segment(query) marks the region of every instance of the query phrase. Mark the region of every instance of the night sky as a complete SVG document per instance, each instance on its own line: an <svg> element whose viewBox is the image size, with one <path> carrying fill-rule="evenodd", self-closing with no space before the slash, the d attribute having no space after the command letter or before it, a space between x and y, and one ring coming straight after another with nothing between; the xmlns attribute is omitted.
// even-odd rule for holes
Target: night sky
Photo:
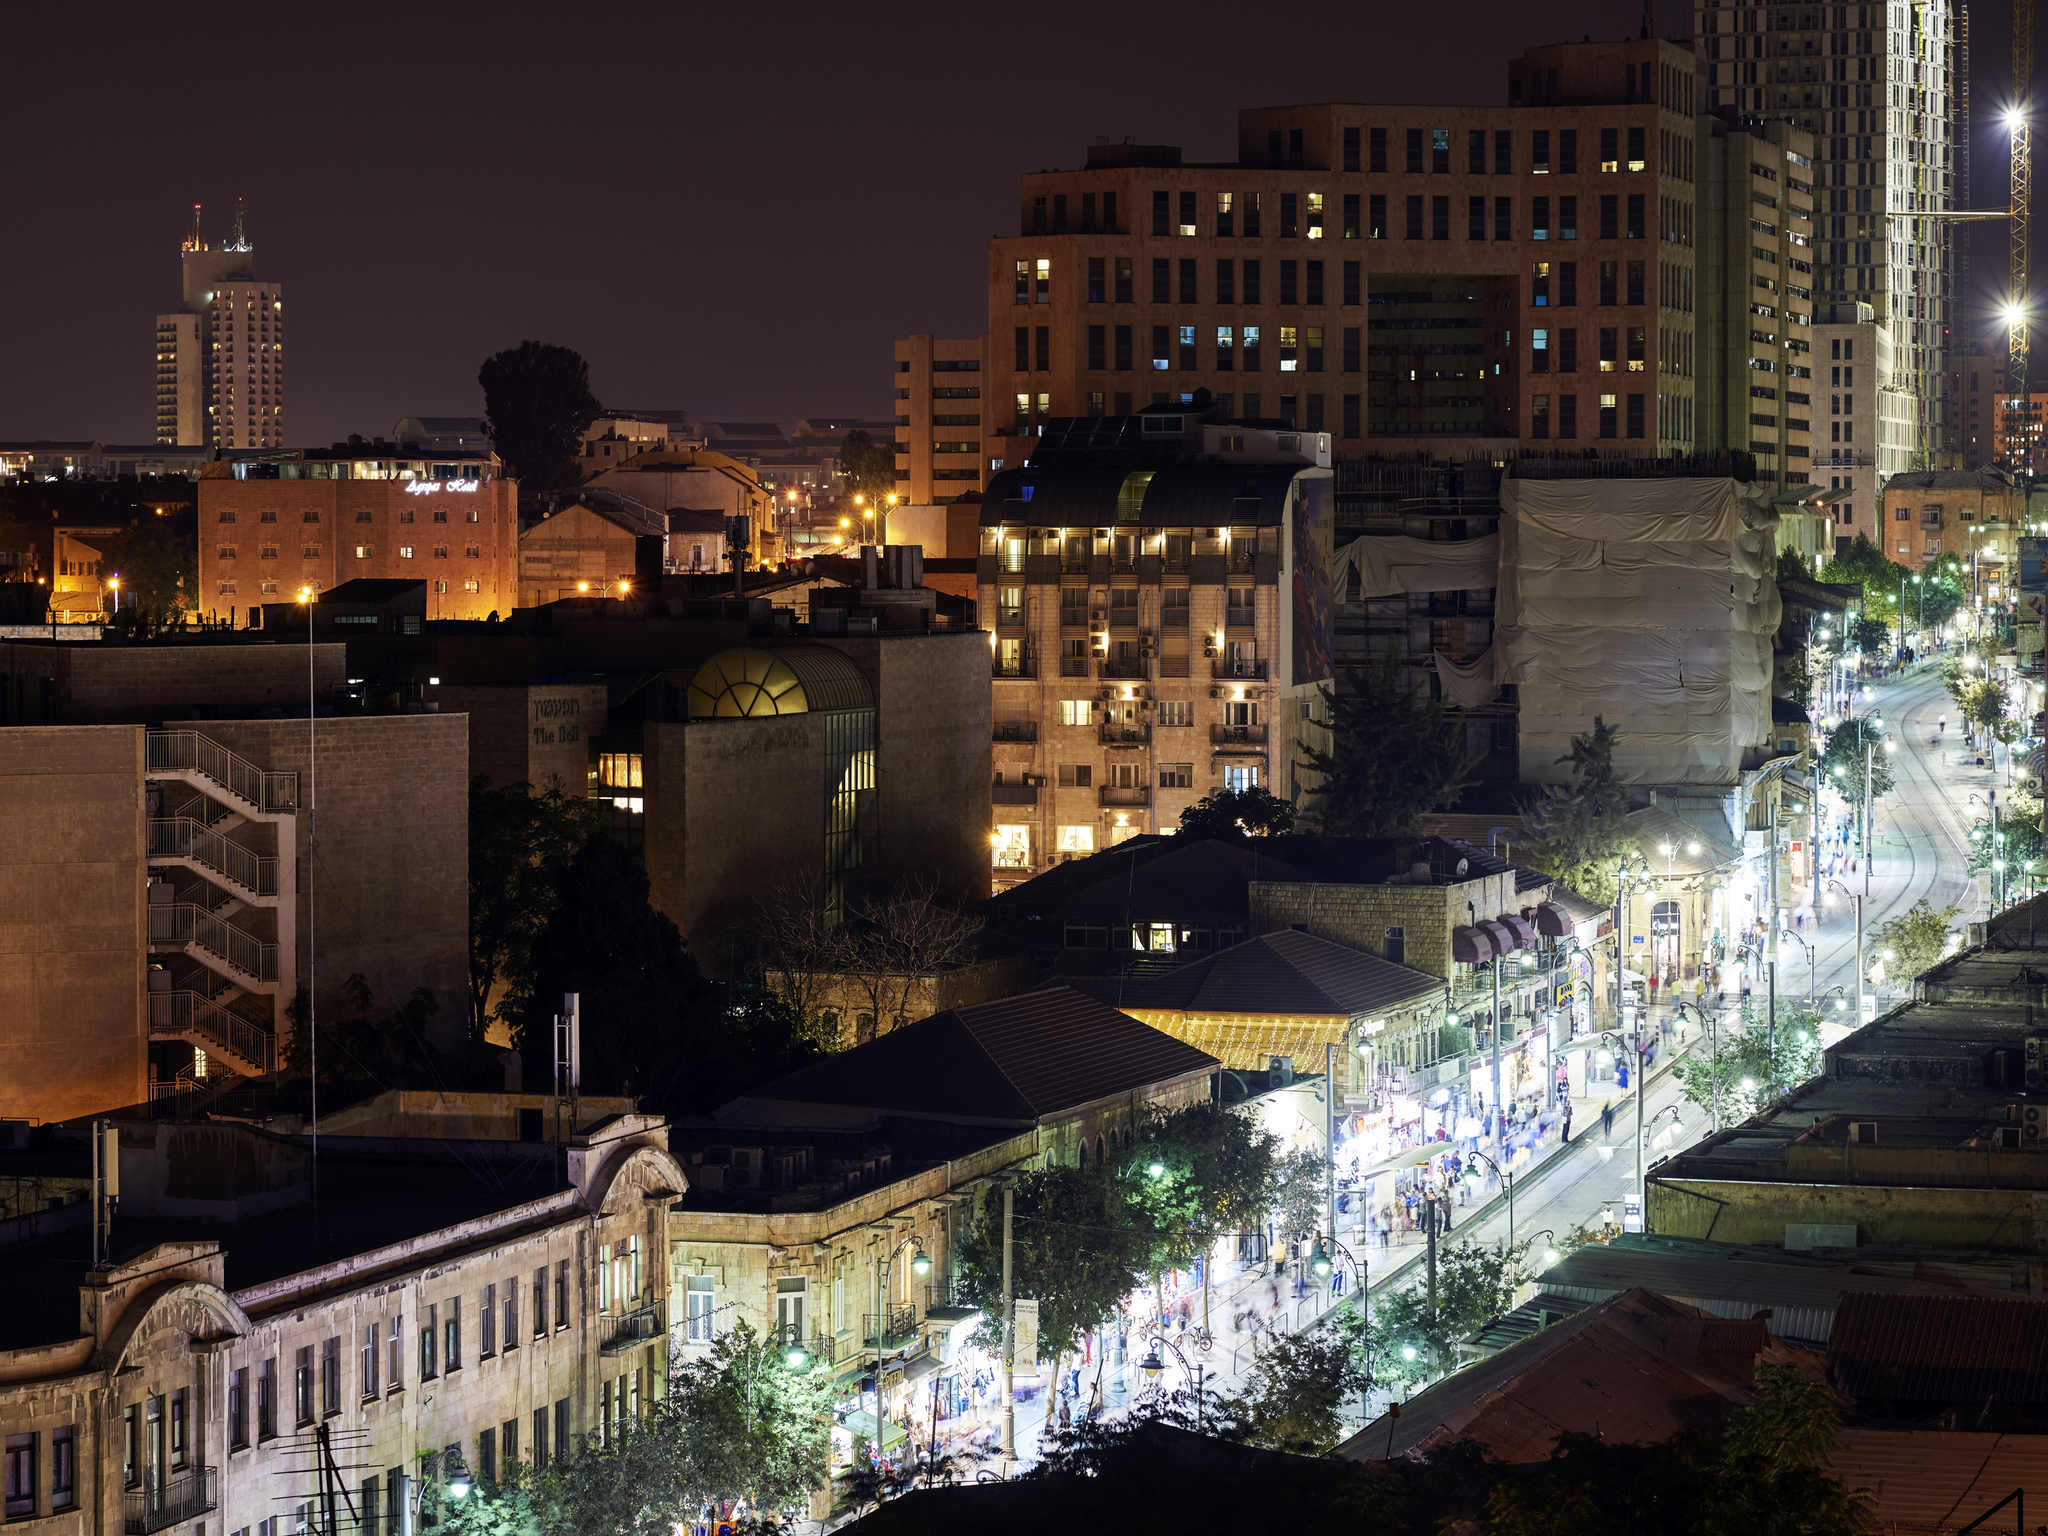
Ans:
<svg viewBox="0 0 2048 1536"><path fill-rule="evenodd" d="M386 433L399 415L480 413L475 370L486 353L529 336L579 348L607 405L684 408L701 419L889 414L889 343L898 333L981 329L986 237L1012 228L1019 173L1077 164L1094 137L1182 144L1192 160L1231 157L1238 106L1317 100L1501 102L1508 57L1540 41L1632 35L1641 9L1631 0L1469 0L1461 7L1309 0L1274 11L1241 3L892 4L854 9L739 3L377 7L84 7L32 1L9 15L10 83L0 102L9 213L0 262L9 311L0 371L0 439L150 437L153 315L176 306L178 245L197 200L211 240L226 236L236 194L246 197L259 275L286 285L288 439L296 445ZM1979 118L2002 85L2008 11L1976 7ZM1977 206L2003 199L2003 139L1978 156ZM2003 271L2003 230L1980 234L1979 275ZM1663 0L1663 30L1684 28L1690 6Z"/></svg>

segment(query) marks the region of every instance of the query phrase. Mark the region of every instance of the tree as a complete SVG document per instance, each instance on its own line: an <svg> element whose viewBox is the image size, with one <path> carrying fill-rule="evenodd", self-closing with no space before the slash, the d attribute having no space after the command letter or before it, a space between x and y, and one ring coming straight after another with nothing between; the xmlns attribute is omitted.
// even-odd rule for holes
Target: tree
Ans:
<svg viewBox="0 0 2048 1536"><path fill-rule="evenodd" d="M568 348L527 340L515 348L497 352L482 363L477 380L483 390L487 432L507 469L527 492L552 491L575 483L583 436L602 409L590 388L587 363L580 354Z"/></svg>
<svg viewBox="0 0 2048 1536"><path fill-rule="evenodd" d="M1776 579L1780 584L1795 580L1811 580L1813 573L1807 563L1795 550L1788 547L1778 551L1776 562Z"/></svg>
<svg viewBox="0 0 2048 1536"><path fill-rule="evenodd" d="M1024 1175L1013 1188L1012 1294L1038 1300L1040 1351L1054 1356L1071 1351L1085 1334L1113 1316L1135 1285L1147 1258L1148 1242L1134 1226L1120 1183L1099 1166L1087 1170L1059 1164ZM956 1300L984 1312L983 1339L992 1346L999 1342L1005 1325L1002 1283L1002 1193L991 1188L984 1196L961 1244Z"/></svg>
<svg viewBox="0 0 2048 1536"><path fill-rule="evenodd" d="M1994 678L1973 679L1966 684L1958 699L1964 718L1975 728L1990 729L2008 717L2011 701L2006 683Z"/></svg>
<svg viewBox="0 0 2048 1536"><path fill-rule="evenodd" d="M1243 838L1247 836L1283 835L1292 831L1296 820L1293 804L1272 794L1262 786L1255 785L1244 789L1222 789L1183 809L1179 821L1179 831L1183 836Z"/></svg>
<svg viewBox="0 0 2048 1536"><path fill-rule="evenodd" d="M1949 928L1962 909L1953 904L1937 909L1924 897L1903 914L1878 927L1872 935L1872 951L1885 962L1885 973L1895 985L1911 986L1911 982L1940 961L1949 950Z"/></svg>
<svg viewBox="0 0 2048 1536"><path fill-rule="evenodd" d="M865 1008L877 1035L911 1021L917 990L944 972L968 963L976 957L983 921L938 903L932 881L909 881L888 893L854 902L832 948L841 978Z"/></svg>
<svg viewBox="0 0 2048 1536"><path fill-rule="evenodd" d="M707 1355L673 1365L667 1401L685 1483L696 1500L743 1500L754 1514L772 1516L794 1511L829 1480L831 1411L830 1373L791 1353L790 1340L761 1337L742 1321L716 1340Z"/></svg>
<svg viewBox="0 0 2048 1536"><path fill-rule="evenodd" d="M116 625L137 638L148 639L184 624L183 605L196 581L196 552L166 517L145 516L133 522L107 542L102 552L107 575L119 578Z"/></svg>
<svg viewBox="0 0 2048 1536"><path fill-rule="evenodd" d="M469 806L469 1029L472 1039L483 1040L493 1020L508 1016L493 1005L493 995L502 983L511 999L532 995L532 948L555 910L565 870L589 837L592 824L588 801L567 796L555 785L536 795L525 783L497 786L480 776L472 782Z"/></svg>
<svg viewBox="0 0 2048 1536"><path fill-rule="evenodd" d="M2008 885L2013 884L2015 876L2040 859L2042 854L2042 801L2023 788L2010 791L2001 806L1995 855L1992 829L1988 815L1971 826L1968 867L1972 874L1988 870L1995 856L2004 859Z"/></svg>
<svg viewBox="0 0 2048 1536"><path fill-rule="evenodd" d="M1571 764L1572 784L1544 786L1522 806L1525 847L1532 861L1576 894L1603 904L1612 904L1617 890L1616 872L1623 856L1634 849L1635 839L1627 824L1628 797L1613 768L1613 749L1620 734L1596 715L1593 732L1573 736L1571 750L1557 762Z"/></svg>
<svg viewBox="0 0 2048 1536"><path fill-rule="evenodd" d="M1811 1008L1782 1005L1775 1030L1749 1000L1742 1005L1739 1028L1710 1039L1707 1053L1696 1049L1680 1058L1675 1068L1683 1096L1703 1109L1717 1110L1721 1124L1741 1123L1818 1073L1821 1065L1820 1015Z"/></svg>
<svg viewBox="0 0 2048 1536"><path fill-rule="evenodd" d="M318 1077L322 1084L469 1081L475 1063L447 1054L434 1037L432 1025L440 1007L431 989L419 987L396 1010L378 1017L372 992L361 973L353 973L340 988L341 1014L323 1016L319 1026ZM282 1067L294 1076L313 1076L313 1044L306 990L302 987L287 1009L292 1028Z"/></svg>
<svg viewBox="0 0 2048 1536"><path fill-rule="evenodd" d="M1397 661L1389 660L1350 670L1343 690L1324 685L1324 704L1331 722L1331 748L1307 750L1301 764L1320 780L1315 798L1325 832L1360 837L1398 836L1412 832L1422 816L1453 804L1469 784L1476 763L1463 742L1463 721L1452 719L1442 703L1409 686Z"/></svg>
<svg viewBox="0 0 2048 1536"><path fill-rule="evenodd" d="M1874 655L1883 651L1889 642L1893 630L1887 622L1866 612L1855 617L1849 624L1850 639L1855 648L1867 655Z"/></svg>
<svg viewBox="0 0 2048 1536"><path fill-rule="evenodd" d="M1845 721L1830 734L1821 761L1824 776L1851 805L1860 809L1864 796L1867 746L1869 750L1870 787L1874 796L1881 797L1894 787L1894 778L1884 745L1884 733L1864 715L1852 721Z"/></svg>
<svg viewBox="0 0 2048 1536"><path fill-rule="evenodd" d="M1821 568L1820 580L1832 584L1858 586L1864 616L1875 628L1875 644L1865 644L1857 635L1851 638L1867 651L1883 646L1896 624L1900 585L1911 574L1888 558L1867 537L1859 534L1847 549L1838 553Z"/></svg>
<svg viewBox="0 0 2048 1536"><path fill-rule="evenodd" d="M775 888L757 905L753 928L766 985L785 1002L801 1025L809 1026L822 1019L838 991L842 944L839 925L829 912L822 881L798 881ZM834 1038L825 1042L830 1047L841 1043Z"/></svg>
<svg viewBox="0 0 2048 1536"><path fill-rule="evenodd" d="M1151 1237L1150 1270L1184 1266L1221 1234L1262 1231L1276 1196L1277 1140L1239 1112L1207 1100L1170 1112L1153 1111L1138 1127L1131 1149L1119 1166L1137 1226Z"/></svg>
<svg viewBox="0 0 2048 1536"><path fill-rule="evenodd" d="M1342 1437L1344 1408L1359 1402L1374 1382L1367 1365L1368 1326L1358 1313L1345 1307L1318 1325L1297 1334L1280 1333L1260 1355L1242 1391L1223 1401L1218 1422L1225 1437L1269 1449L1304 1455L1326 1455Z"/></svg>
<svg viewBox="0 0 2048 1536"><path fill-rule="evenodd" d="M530 1074L543 1081L552 1056L552 1022L567 992L580 996L582 1082L590 1092L642 1091L671 1077L680 1062L699 1046L684 1026L685 1016L708 992L674 922L651 907L648 877L643 863L618 839L598 835L577 849L560 875L553 908L531 949L531 990L514 1002L514 1044L525 1056Z"/></svg>
<svg viewBox="0 0 2048 1536"><path fill-rule="evenodd" d="M1452 1359L1457 1344L1510 1309L1516 1288L1526 1279L1525 1244L1509 1251L1461 1240L1439 1247L1434 1303L1425 1283L1373 1300L1368 1348L1377 1382L1416 1384L1440 1373Z"/></svg>
<svg viewBox="0 0 2048 1536"><path fill-rule="evenodd" d="M849 494L863 496L869 506L881 506L897 487L893 451L875 442L867 432L856 428L843 438L837 457L837 466Z"/></svg>
<svg viewBox="0 0 2048 1536"><path fill-rule="evenodd" d="M1274 1223L1276 1230L1285 1240L1321 1231L1326 1223L1328 1212L1329 1163L1322 1150L1301 1149L1280 1160L1275 1169Z"/></svg>

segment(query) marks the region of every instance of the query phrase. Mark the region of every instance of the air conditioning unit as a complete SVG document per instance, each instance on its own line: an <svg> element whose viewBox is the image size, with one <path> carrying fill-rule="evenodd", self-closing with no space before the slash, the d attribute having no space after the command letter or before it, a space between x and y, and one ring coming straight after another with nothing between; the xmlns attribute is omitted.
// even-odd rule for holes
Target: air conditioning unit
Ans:
<svg viewBox="0 0 2048 1536"><path fill-rule="evenodd" d="M1849 1121L1847 1139L1850 1144L1860 1144L1873 1145L1877 1143L1878 1122L1869 1120Z"/></svg>
<svg viewBox="0 0 2048 1536"><path fill-rule="evenodd" d="M1222 691L1220 687L1212 686L1209 692L1209 697L1213 699L1217 699L1221 697Z"/></svg>
<svg viewBox="0 0 2048 1536"><path fill-rule="evenodd" d="M1101 623L1106 621L1106 611L1102 609L1090 609L1090 616L1091 622Z"/></svg>
<svg viewBox="0 0 2048 1536"><path fill-rule="evenodd" d="M2021 1106L2020 1130L2023 1143L2029 1146L2039 1146L2048 1140L2048 1104L2033 1102Z"/></svg>

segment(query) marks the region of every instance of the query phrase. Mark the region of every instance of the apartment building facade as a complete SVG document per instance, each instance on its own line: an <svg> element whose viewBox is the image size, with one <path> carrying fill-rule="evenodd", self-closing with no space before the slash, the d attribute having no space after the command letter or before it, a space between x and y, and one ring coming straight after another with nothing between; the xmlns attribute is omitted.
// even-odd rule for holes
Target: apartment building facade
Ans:
<svg viewBox="0 0 2048 1536"><path fill-rule="evenodd" d="M1998 599L1998 584L2016 569L2017 542L2026 513L2026 497L2004 473L1990 468L1974 470L1916 471L1894 476L1884 487L1886 557L1909 568L1926 567L1950 559L1957 563L1967 592L1976 592L1988 602Z"/></svg>
<svg viewBox="0 0 2048 1536"><path fill-rule="evenodd" d="M1290 799L1296 795L1301 743L1321 718L1316 686L1331 676L1330 544L1334 503L1327 436L1200 420L1190 413L1155 408L1134 417L1055 424L1028 465L993 477L983 503L978 612L991 637L994 678L992 862L999 886L1145 832L1175 829L1182 810L1217 790L1263 787Z"/></svg>
<svg viewBox="0 0 2048 1536"><path fill-rule="evenodd" d="M232 624L249 618L264 602L290 602L303 587L317 593L357 577L425 581L428 619L478 619L510 612L518 603L517 483L504 477L495 454L468 451L423 455L387 446L360 451L345 447L238 459L200 477L197 609L211 618Z"/></svg>
<svg viewBox="0 0 2048 1536"><path fill-rule="evenodd" d="M226 450L274 450L284 443L284 317L281 284L258 280L239 205L231 237L216 248L202 237L196 204L192 231L181 246L181 301L179 310L158 315L155 324L155 438L161 444L194 445Z"/></svg>
<svg viewBox="0 0 2048 1536"><path fill-rule="evenodd" d="M1819 319L1813 329L1815 415L1813 461L1813 483L1844 495L1832 498L1838 539L1867 538L1877 543L1882 537L1881 489L1891 477L1909 470L1916 432L1913 397L1896 385L1894 352L1889 330L1875 322L1868 304L1835 307L1856 317L1844 322Z"/></svg>
<svg viewBox="0 0 2048 1536"><path fill-rule="evenodd" d="M944 505L983 488L987 477L983 454L985 337L945 338L922 332L898 339L894 345L895 448L897 495L904 506Z"/></svg>
<svg viewBox="0 0 2048 1536"><path fill-rule="evenodd" d="M666 1382L667 1205L686 1187L659 1119L626 1114L568 1138L562 1180L551 1149L513 1145L442 1150L411 1140L411 1166L382 1143L323 1137L322 1203L349 1236L321 1235L305 1193L310 1161L297 1141L219 1125L127 1123L110 1134L106 1154L122 1166L123 1209L112 1223L116 1257L87 1269L87 1224L51 1222L52 1235L19 1244L7 1289L17 1318L0 1353L0 1426L8 1451L7 1515L68 1536L201 1536L208 1531L260 1536L339 1529L389 1536L412 1527L421 1493L457 1474L494 1482L523 1461L545 1465L641 1416ZM135 1220L193 1234L135 1246L122 1235ZM496 1189L480 1197L474 1167L492 1164Z"/></svg>
<svg viewBox="0 0 2048 1536"><path fill-rule="evenodd" d="M1097 145L1081 170L1030 174L1021 183L1019 233L991 241L985 443L991 466L1020 463L1032 435L1055 417L1126 415L1148 404L1188 404L1202 390L1229 415L1330 434L1335 455L1493 455L1520 449L1641 457L1750 444L1712 440L1700 418L1703 243L1719 234L1700 219L1701 182L1710 134L1692 52L1679 45L1645 40L1538 48L1510 65L1508 103L1497 107L1300 106L1242 111L1235 164L1191 166L1170 146Z"/></svg>
<svg viewBox="0 0 2048 1536"><path fill-rule="evenodd" d="M1761 482L1789 486L1808 482L1811 456L1813 271L1811 237L1811 136L1782 122L1716 118L1702 121L1702 218L1713 230L1702 243L1701 306L1710 385L1701 395L1706 441L1747 450L1755 456Z"/></svg>
<svg viewBox="0 0 2048 1536"><path fill-rule="evenodd" d="M1717 109L1787 121L1814 136L1815 299L1824 304L1867 302L1897 348L1897 383L1915 404L1914 463L1958 446L1943 389L1949 374L1949 336L1957 318L1953 234L1948 222L1900 216L1955 208L1959 46L1960 0L1834 5L1811 3L1754 4L1747 0L1694 0L1694 28L1710 103Z"/></svg>

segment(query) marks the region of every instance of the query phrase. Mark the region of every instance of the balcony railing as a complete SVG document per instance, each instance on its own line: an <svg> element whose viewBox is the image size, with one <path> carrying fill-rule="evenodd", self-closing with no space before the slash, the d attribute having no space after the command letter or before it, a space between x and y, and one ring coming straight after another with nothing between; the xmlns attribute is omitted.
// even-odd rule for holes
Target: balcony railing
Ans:
<svg viewBox="0 0 2048 1536"><path fill-rule="evenodd" d="M1151 727L1144 725L1103 725L1099 731L1100 744L1109 747L1142 747L1151 741Z"/></svg>
<svg viewBox="0 0 2048 1536"><path fill-rule="evenodd" d="M128 1489L124 1496L124 1527L126 1536L146 1536L198 1518L218 1508L218 1473L214 1467L204 1466L171 1478L157 1486Z"/></svg>
<svg viewBox="0 0 2048 1536"><path fill-rule="evenodd" d="M1268 674L1268 663L1263 659L1235 657L1224 657L1213 662L1212 676L1217 679L1264 680Z"/></svg>
<svg viewBox="0 0 2048 1536"><path fill-rule="evenodd" d="M662 1309L659 1302L648 1302L621 1315L602 1317L600 1332L600 1353L606 1355L620 1354L638 1345L651 1342L661 1337L663 1332Z"/></svg>
<svg viewBox="0 0 2048 1536"><path fill-rule="evenodd" d="M867 1349L893 1348L906 1343L917 1337L919 1330L917 1310L913 1303L888 1306L881 1315L881 1338L877 1340L877 1314L866 1312L863 1316L862 1338Z"/></svg>
<svg viewBox="0 0 2048 1536"><path fill-rule="evenodd" d="M1014 742L1027 743L1036 742L1038 735L1036 721L995 721L992 726L992 739L997 742Z"/></svg>
<svg viewBox="0 0 2048 1536"><path fill-rule="evenodd" d="M210 780L246 803L268 813L296 810L297 774L268 772L196 731L152 731L146 736L146 772L188 771Z"/></svg>
<svg viewBox="0 0 2048 1536"><path fill-rule="evenodd" d="M1088 677L1089 663L1086 657L1065 656L1061 658L1060 673L1061 677Z"/></svg>
<svg viewBox="0 0 2048 1536"><path fill-rule="evenodd" d="M1210 727L1210 737L1213 746L1224 749L1236 747L1263 751L1268 741L1268 726L1263 724L1251 725L1231 725L1215 724Z"/></svg>
<svg viewBox="0 0 2048 1536"><path fill-rule="evenodd" d="M1149 786L1106 786L1099 789L1099 805L1106 807L1143 807L1149 805Z"/></svg>
<svg viewBox="0 0 2048 1536"><path fill-rule="evenodd" d="M1097 665L1097 676L1102 679L1142 680L1150 676L1150 664L1146 658L1134 657L1108 657L1099 659Z"/></svg>
<svg viewBox="0 0 2048 1536"><path fill-rule="evenodd" d="M268 1072L273 1066L273 1038L270 1032L193 991L181 989L147 994L150 1030L153 1038L182 1038L189 1031L213 1042L221 1051L250 1065L257 1072Z"/></svg>
<svg viewBox="0 0 2048 1536"><path fill-rule="evenodd" d="M1038 800L1038 788L1033 785L1004 785L991 786L991 803L995 805L1015 805L1024 806L1035 805Z"/></svg>
<svg viewBox="0 0 2048 1536"><path fill-rule="evenodd" d="M997 655L992 661L992 671L994 676L1000 678L1034 678L1037 674L1035 661L1030 658L1005 658Z"/></svg>

